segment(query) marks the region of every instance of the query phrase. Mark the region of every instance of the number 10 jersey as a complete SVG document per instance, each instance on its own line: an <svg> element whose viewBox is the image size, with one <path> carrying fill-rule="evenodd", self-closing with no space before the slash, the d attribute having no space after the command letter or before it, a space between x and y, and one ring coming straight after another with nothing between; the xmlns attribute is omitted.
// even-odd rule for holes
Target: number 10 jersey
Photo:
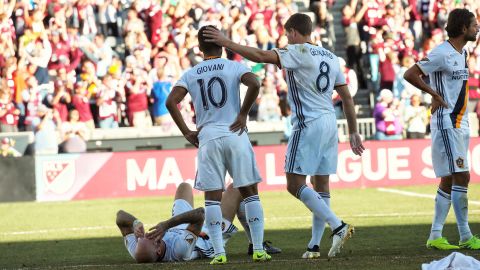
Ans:
<svg viewBox="0 0 480 270"><path fill-rule="evenodd" d="M288 101L292 111L292 122L294 130L305 128L307 123L318 118L324 114L335 114L332 101L332 96L334 87L346 84L345 78L340 68L338 57L329 51L321 47L311 44L305 43L303 44L291 44L282 49L274 49L278 56L281 64L280 68L285 69L286 73L288 88Z"/></svg>
<svg viewBox="0 0 480 270"><path fill-rule="evenodd" d="M197 127L202 129L199 135L200 146L210 140L226 136L234 135L228 128L236 119L240 110L241 103L240 96L240 85L242 76L246 73L250 72L250 69L240 63L221 58L214 58L202 62L193 67L185 73L175 85L186 89L190 94L192 98L196 115L196 123Z"/></svg>

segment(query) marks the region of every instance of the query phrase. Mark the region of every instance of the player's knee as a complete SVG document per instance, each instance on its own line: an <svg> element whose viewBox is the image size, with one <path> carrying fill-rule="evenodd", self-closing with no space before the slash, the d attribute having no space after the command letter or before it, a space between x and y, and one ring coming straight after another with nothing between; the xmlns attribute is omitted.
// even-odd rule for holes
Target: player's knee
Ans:
<svg viewBox="0 0 480 270"><path fill-rule="evenodd" d="M191 189L191 188L190 184L189 184L185 182L184 182L180 184L177 189L180 190L187 190Z"/></svg>
<svg viewBox="0 0 480 270"><path fill-rule="evenodd" d="M294 196L296 196L297 192L299 188L296 184L287 184L287 188L288 192Z"/></svg>

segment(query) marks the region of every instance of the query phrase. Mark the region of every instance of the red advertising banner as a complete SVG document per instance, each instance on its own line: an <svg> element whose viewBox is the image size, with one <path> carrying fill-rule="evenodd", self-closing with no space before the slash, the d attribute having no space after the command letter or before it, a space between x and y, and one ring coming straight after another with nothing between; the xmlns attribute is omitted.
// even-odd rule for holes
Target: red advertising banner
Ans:
<svg viewBox="0 0 480 270"><path fill-rule="evenodd" d="M36 157L36 169L37 201L76 200L103 198L173 195L177 186L184 181L193 184L197 165L196 149L104 153L68 154ZM331 176L331 188L380 187L437 183L432 166L430 140L404 140L400 141L365 141L366 150L362 157L354 156L347 143L339 145L337 174ZM285 190L286 179L283 170L286 145L254 147L257 162L263 181L259 186L259 190ZM470 143L469 162L472 182L480 182L480 138L472 138ZM232 180L227 175L227 182Z"/></svg>

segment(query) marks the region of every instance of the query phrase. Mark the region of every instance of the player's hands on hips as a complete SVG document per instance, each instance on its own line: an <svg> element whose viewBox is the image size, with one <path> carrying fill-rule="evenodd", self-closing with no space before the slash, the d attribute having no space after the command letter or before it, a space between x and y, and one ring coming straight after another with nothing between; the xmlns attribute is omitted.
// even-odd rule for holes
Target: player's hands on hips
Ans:
<svg viewBox="0 0 480 270"><path fill-rule="evenodd" d="M190 131L183 136L192 144L196 147L198 148L199 146L198 134L200 130L196 130L198 131Z"/></svg>
<svg viewBox="0 0 480 270"><path fill-rule="evenodd" d="M351 148L354 153L355 154L361 156L361 155L365 149L365 148L362 143L362 140L359 134L357 133L352 133L354 134L350 134L350 144Z"/></svg>
<svg viewBox="0 0 480 270"><path fill-rule="evenodd" d="M145 232L144 227L142 222L139 222L135 224L133 230L134 228L134 234L137 238L141 238L145 237Z"/></svg>
<svg viewBox="0 0 480 270"><path fill-rule="evenodd" d="M149 231L146 235L146 236L148 239L152 239L157 243L159 243L163 237L166 232L169 228L166 222L165 221L159 223L155 226L149 229Z"/></svg>
<svg viewBox="0 0 480 270"><path fill-rule="evenodd" d="M448 108L448 105L440 95L436 95L432 97L431 112L432 114L440 108L442 107L447 108Z"/></svg>
<svg viewBox="0 0 480 270"><path fill-rule="evenodd" d="M238 135L240 136L246 129L246 125L247 117L246 115L239 114L234 122L230 127L230 131L234 132L235 133L238 131L240 131Z"/></svg>
<svg viewBox="0 0 480 270"><path fill-rule="evenodd" d="M210 42L212 42L220 46L225 46L229 40L228 38L223 35L223 33L213 27L206 27L203 32L203 35L206 37L205 41Z"/></svg>

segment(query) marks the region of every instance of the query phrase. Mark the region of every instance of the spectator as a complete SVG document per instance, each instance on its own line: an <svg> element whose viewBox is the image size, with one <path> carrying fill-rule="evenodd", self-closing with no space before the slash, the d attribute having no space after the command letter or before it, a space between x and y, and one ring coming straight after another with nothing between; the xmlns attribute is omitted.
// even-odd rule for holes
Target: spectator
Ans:
<svg viewBox="0 0 480 270"><path fill-rule="evenodd" d="M79 121L79 113L76 109L69 111L69 119L61 125L61 134L62 142L60 145L60 151L63 153L81 153L86 152L87 147L86 142L88 139L89 130L84 123Z"/></svg>
<svg viewBox="0 0 480 270"><path fill-rule="evenodd" d="M471 54L468 60L469 76L468 82L469 92L469 100L468 107L467 111L471 112L475 110L476 106L480 99L480 68L476 61L478 61L476 56Z"/></svg>
<svg viewBox="0 0 480 270"><path fill-rule="evenodd" d="M167 80L163 69L157 69L157 81L153 84L153 88L151 93L151 97L153 105L152 111L153 113L154 124L157 126L168 125L172 123L172 119L166 107L165 103L168 96L170 92L172 87L172 83Z"/></svg>
<svg viewBox="0 0 480 270"><path fill-rule="evenodd" d="M99 127L103 129L114 128L118 128L119 126L117 116L117 107L116 98L118 94L116 90L118 86L117 80L113 80L112 75L108 75L103 78L102 84L97 93L96 102L99 111L98 116Z"/></svg>
<svg viewBox="0 0 480 270"><path fill-rule="evenodd" d="M18 132L18 126L17 128L20 112L15 106L15 105L12 101L10 91L8 88L4 88L5 84L5 80L1 80L4 85L0 90L0 132Z"/></svg>
<svg viewBox="0 0 480 270"><path fill-rule="evenodd" d="M72 104L75 109L79 112L79 121L85 123L88 129L92 130L95 129L95 124L93 118L92 112L91 111L89 99L88 92L86 88L86 82L81 81L76 83L74 89L75 93L72 99Z"/></svg>
<svg viewBox="0 0 480 270"><path fill-rule="evenodd" d="M15 145L15 141L6 137L1 140L0 151L0 156L5 157L19 157L23 155L13 147Z"/></svg>
<svg viewBox="0 0 480 270"><path fill-rule="evenodd" d="M406 128L406 134L408 139L424 139L426 132L426 127L428 122L427 115L427 108L421 105L421 96L417 94L413 94L410 99L411 101L411 106L406 107L404 110L404 120Z"/></svg>
<svg viewBox="0 0 480 270"><path fill-rule="evenodd" d="M258 107L258 120L267 122L274 121L280 121L281 114L279 104L279 98L276 92L275 86L273 81L270 77L266 77L263 82L262 94L261 95Z"/></svg>
<svg viewBox="0 0 480 270"><path fill-rule="evenodd" d="M393 97L393 93L387 89L380 90L379 101L375 106L374 110L373 115L375 119L376 130L375 139L380 140L398 140L402 139L402 128L400 116L400 111L398 107L398 99L396 102Z"/></svg>
<svg viewBox="0 0 480 270"><path fill-rule="evenodd" d="M55 112L59 115L61 122L67 121L68 115L68 106L71 102L70 90L66 88L65 82L59 80L55 82L55 86L53 94L48 94L46 98L46 102L49 107L53 108Z"/></svg>
<svg viewBox="0 0 480 270"><path fill-rule="evenodd" d="M34 147L34 151L36 155L58 154L57 131L57 126L54 122L60 123L61 121L57 112L53 110L48 108L45 105L41 104L38 106L37 113L38 117L33 119L32 126L35 134Z"/></svg>
<svg viewBox="0 0 480 270"><path fill-rule="evenodd" d="M130 126L143 128L152 126L152 123L148 109L148 99L147 101L148 90L152 88L148 86L148 76L145 71L135 68L130 72L125 74L127 81L125 85L125 91L127 99L127 110L128 122Z"/></svg>
<svg viewBox="0 0 480 270"><path fill-rule="evenodd" d="M356 94L358 90L358 83L357 76L354 70L347 67L346 68L346 63L344 59L340 57L339 58L340 68L342 71L345 77L348 88L351 96L354 97ZM337 120L338 119L344 119L343 104L339 94L334 90L333 93L332 98L335 111Z"/></svg>

